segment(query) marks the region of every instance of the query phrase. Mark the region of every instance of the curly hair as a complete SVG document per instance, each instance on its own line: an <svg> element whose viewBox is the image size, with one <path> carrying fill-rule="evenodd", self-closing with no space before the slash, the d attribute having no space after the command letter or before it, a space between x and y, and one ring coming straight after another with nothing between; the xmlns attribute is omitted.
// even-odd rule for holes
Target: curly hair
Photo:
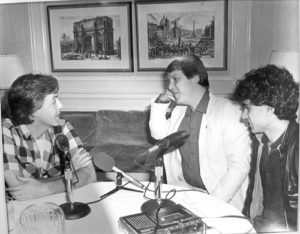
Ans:
<svg viewBox="0 0 300 234"><path fill-rule="evenodd" d="M204 87L208 88L209 86L208 76L207 71L203 63L200 58L193 54L187 54L187 55L175 59L167 66L166 73L170 73L176 70L178 70L182 71L185 76L189 79L192 79L195 75L199 75L199 80L198 84Z"/></svg>
<svg viewBox="0 0 300 234"><path fill-rule="evenodd" d="M296 119L297 115L296 115L299 103L299 85L294 80L292 75L284 68L280 68L274 65L267 65L258 69L254 69L244 75L244 78L238 81L235 88L231 98L241 104L243 101L248 100L253 104L258 106L265 105L272 107L275 110L274 113L279 119L289 120Z"/></svg>
<svg viewBox="0 0 300 234"><path fill-rule="evenodd" d="M53 77L48 75L36 74L26 74L17 78L13 83L6 93L7 97L7 101L8 113L9 117L14 124L29 124L33 122L31 115L42 107L44 100L46 96L53 93L57 93L59 88L57 79Z"/></svg>

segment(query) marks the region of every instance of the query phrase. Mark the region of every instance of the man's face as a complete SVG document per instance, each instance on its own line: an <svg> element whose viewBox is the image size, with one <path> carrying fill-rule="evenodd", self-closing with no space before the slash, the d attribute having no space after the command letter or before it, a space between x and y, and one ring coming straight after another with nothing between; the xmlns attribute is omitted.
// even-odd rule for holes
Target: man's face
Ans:
<svg viewBox="0 0 300 234"><path fill-rule="evenodd" d="M250 100L245 100L243 103L243 107L242 118L243 122L245 122L253 133L261 133L265 132L266 128L267 127L269 122L268 113L268 106L265 105L259 106L254 105L250 103Z"/></svg>
<svg viewBox="0 0 300 234"><path fill-rule="evenodd" d="M59 100L57 94L50 94L45 97L44 102L41 108L34 113L35 118L35 122L37 122L40 124L47 126L54 126L58 125L59 121L60 110L62 107L62 105Z"/></svg>
<svg viewBox="0 0 300 234"><path fill-rule="evenodd" d="M179 70L176 70L168 74L169 83L169 87L168 88L173 94L175 98L177 103L187 105L191 104L190 103L190 99L192 98L193 88L197 85L194 79L188 79L183 73L183 72Z"/></svg>

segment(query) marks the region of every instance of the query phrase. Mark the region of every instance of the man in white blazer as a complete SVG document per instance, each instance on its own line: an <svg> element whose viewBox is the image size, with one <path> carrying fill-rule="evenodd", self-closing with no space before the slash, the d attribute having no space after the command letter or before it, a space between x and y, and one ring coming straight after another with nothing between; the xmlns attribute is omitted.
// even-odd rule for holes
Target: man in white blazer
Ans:
<svg viewBox="0 0 300 234"><path fill-rule="evenodd" d="M209 90L209 85L207 72L201 60L196 55L188 55L174 60L168 66L166 72L169 82L168 89L153 99L151 101L151 112L149 124L152 137L158 140L163 138L176 131L183 130L187 132L189 136L185 143L177 149L164 155L164 163L166 174L167 183L188 187L192 187L199 188L220 199L231 204L242 211L248 183L247 175L250 167L251 142L247 127L241 121L241 110L239 106L233 104L230 100L214 96ZM172 111L171 117L165 115L171 102L176 102L176 106Z"/></svg>

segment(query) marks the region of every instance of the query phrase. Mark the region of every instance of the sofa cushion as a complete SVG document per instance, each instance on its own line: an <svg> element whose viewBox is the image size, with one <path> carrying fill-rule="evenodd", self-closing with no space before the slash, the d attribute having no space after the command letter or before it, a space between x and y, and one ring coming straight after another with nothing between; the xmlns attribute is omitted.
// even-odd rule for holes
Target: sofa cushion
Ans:
<svg viewBox="0 0 300 234"><path fill-rule="evenodd" d="M62 113L61 114L61 118L68 120L78 134L83 143L83 144L88 151L92 149L96 144L96 136L97 126L96 122L95 113L93 112L64 112Z"/></svg>
<svg viewBox="0 0 300 234"><path fill-rule="evenodd" d="M96 116L97 122L97 145L108 143L113 143L127 145L140 145L149 144L151 141L148 124L149 120L149 111L132 111L110 110L102 110L97 112Z"/></svg>

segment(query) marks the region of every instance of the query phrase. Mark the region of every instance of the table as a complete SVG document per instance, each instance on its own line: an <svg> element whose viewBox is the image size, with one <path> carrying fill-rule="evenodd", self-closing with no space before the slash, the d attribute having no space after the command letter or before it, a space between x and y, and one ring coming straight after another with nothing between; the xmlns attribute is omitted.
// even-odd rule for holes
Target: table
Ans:
<svg viewBox="0 0 300 234"><path fill-rule="evenodd" d="M90 204L91 212L86 216L82 218L73 220L66 220L66 234L83 234L81 233L96 234L102 233L107 234L120 234L118 223L119 217L125 216L141 212L140 207L147 200L143 197L143 193L134 192L121 189L115 193L96 203ZM162 199L166 194L166 192L172 189L178 190L172 200L176 203L184 206L199 216L203 217L203 221L209 226L216 228L211 230L212 233L256 233L247 219L229 218L219 218L217 217L228 215L243 215L237 209L224 202L204 193L193 191L180 191L186 188L177 186L162 184ZM102 195L116 188L115 182L96 182L73 191L75 201L85 203L95 201ZM37 204L45 202L52 202L59 205L66 202L66 193L61 193L37 199L25 201L11 201L17 218L23 209L32 204ZM153 192L147 192L146 195L154 198ZM150 183L149 189L154 189L154 183ZM125 187L136 188L129 184ZM10 233L14 234L14 230Z"/></svg>

